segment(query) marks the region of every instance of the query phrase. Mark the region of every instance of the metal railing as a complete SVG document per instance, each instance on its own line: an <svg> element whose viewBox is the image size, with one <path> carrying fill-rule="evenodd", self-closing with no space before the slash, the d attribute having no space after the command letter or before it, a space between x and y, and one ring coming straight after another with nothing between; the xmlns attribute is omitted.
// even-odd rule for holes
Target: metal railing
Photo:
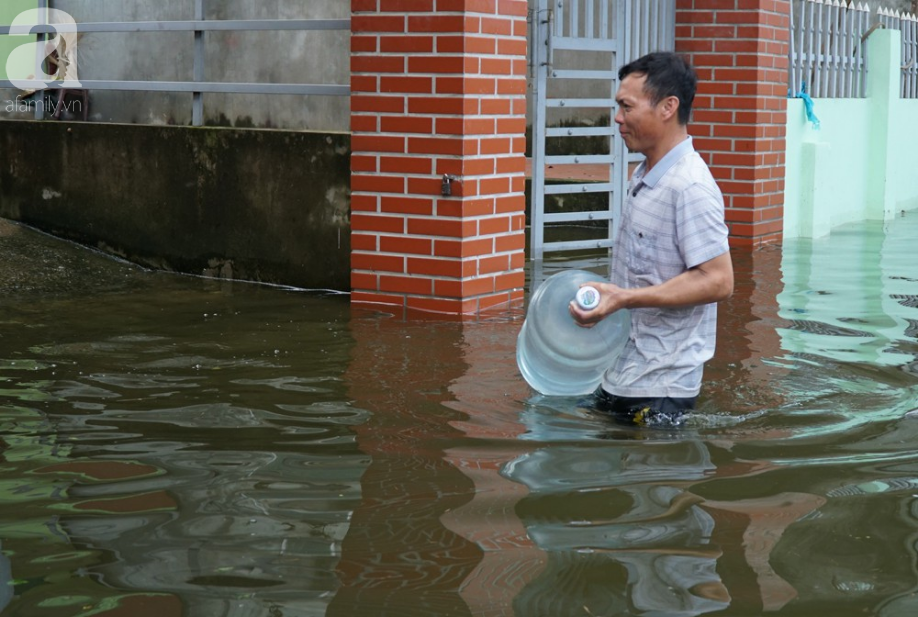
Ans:
<svg viewBox="0 0 918 617"><path fill-rule="evenodd" d="M624 51L625 61L633 60L648 52L660 50L670 50L674 47L675 25L675 0L618 0L626 2L624 14L618 17L626 21L625 35L628 40L628 48ZM553 35L557 38L588 40L614 39L616 30L616 3L605 0L560 0L552 5Z"/></svg>
<svg viewBox="0 0 918 617"><path fill-rule="evenodd" d="M904 14L881 9L879 13L879 21L887 28L900 30L902 41L902 73L901 94L902 98L918 99L918 16L908 13Z"/></svg>
<svg viewBox="0 0 918 617"><path fill-rule="evenodd" d="M834 0L807 0L792 6L789 63L789 90L792 96L804 90L813 98L864 98L866 94L866 77L868 68L866 54L866 39L877 28L892 28L902 31L902 55L903 61L901 94L903 98L918 98L918 17L880 8L875 15L867 4Z"/></svg>
<svg viewBox="0 0 918 617"><path fill-rule="evenodd" d="M228 31L350 31L350 19L315 19L205 20L204 15L204 0L194 0L194 20L178 21L98 22L70 24L39 24L32 27L29 33L37 35L40 40L50 34L190 32L194 33L193 81L137 81L115 80L44 81L18 80L15 84L8 80L0 80L0 88L27 88L41 90L67 89L192 93L192 126L201 126L204 121L203 95L208 93L237 94L350 96L350 85L326 84L230 82L204 82L205 54L204 38L207 32ZM0 26L0 35L10 35L11 26ZM41 8L47 8L47 0L43 0ZM44 113L36 107L36 117Z"/></svg>
<svg viewBox="0 0 918 617"><path fill-rule="evenodd" d="M676 13L675 0L632 0L629 14L630 24L627 28L627 37L628 47L625 51L625 62L634 60L648 53L656 51L673 51L675 47L675 31Z"/></svg>

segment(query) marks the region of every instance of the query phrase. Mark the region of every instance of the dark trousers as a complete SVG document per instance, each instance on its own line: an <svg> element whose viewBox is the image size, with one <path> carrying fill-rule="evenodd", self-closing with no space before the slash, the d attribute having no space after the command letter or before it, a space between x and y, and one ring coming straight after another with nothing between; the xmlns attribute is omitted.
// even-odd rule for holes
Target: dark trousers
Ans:
<svg viewBox="0 0 918 617"><path fill-rule="evenodd" d="M610 416L616 420L635 425L644 426L658 426L665 427L680 426L683 422L684 415L694 409L697 397L685 398L635 398L612 395L600 388L595 395L595 407L597 411Z"/></svg>

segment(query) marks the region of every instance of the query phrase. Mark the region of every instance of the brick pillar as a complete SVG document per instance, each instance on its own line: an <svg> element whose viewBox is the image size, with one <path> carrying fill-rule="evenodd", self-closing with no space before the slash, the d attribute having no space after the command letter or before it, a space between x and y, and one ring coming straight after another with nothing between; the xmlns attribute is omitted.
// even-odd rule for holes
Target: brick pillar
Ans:
<svg viewBox="0 0 918 617"><path fill-rule="evenodd" d="M466 314L522 300L524 284L525 208L526 0L352 0L351 95L352 158L351 261L352 303L380 303L442 313ZM442 195L443 175L453 176L450 196Z"/></svg>
<svg viewBox="0 0 918 617"><path fill-rule="evenodd" d="M677 0L676 33L676 50L689 56L699 75L699 88L691 131L697 148L706 160L724 193L727 210L726 215L733 246L753 246L781 239L783 227L786 113L787 107L790 0Z"/></svg>

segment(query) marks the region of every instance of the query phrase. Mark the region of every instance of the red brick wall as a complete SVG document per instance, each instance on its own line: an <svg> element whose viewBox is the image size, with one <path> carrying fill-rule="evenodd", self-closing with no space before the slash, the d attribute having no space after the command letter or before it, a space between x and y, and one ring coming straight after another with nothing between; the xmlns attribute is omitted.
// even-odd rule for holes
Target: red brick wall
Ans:
<svg viewBox="0 0 918 617"><path fill-rule="evenodd" d="M783 224L783 206L790 1L786 0L677 0L676 49L690 57L699 75L699 88L691 131L697 148L709 164L725 195L732 245L753 246L781 239Z"/></svg>
<svg viewBox="0 0 918 617"><path fill-rule="evenodd" d="M405 308L468 315L493 306L522 301L524 284L525 188L526 0L352 0L351 72L352 186L352 301L398 305ZM457 177L449 197L441 196L443 174Z"/></svg>

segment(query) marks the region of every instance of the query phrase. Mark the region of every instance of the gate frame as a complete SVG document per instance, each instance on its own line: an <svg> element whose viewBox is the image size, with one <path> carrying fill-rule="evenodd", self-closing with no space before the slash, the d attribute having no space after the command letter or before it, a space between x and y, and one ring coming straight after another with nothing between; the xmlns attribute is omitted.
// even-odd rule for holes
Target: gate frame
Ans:
<svg viewBox="0 0 918 617"><path fill-rule="evenodd" d="M538 0L537 7L530 18L532 36L531 65L534 73L533 86L534 102L532 146L530 257L534 261L541 261L547 251L612 248L618 229L623 196L627 183L628 152L619 136L614 120L617 109L614 98L618 83L617 68L631 44L629 29L625 26L631 22L631 0L615 1L613 11L600 15L600 34L613 34L613 37L578 36L580 17L577 13L577 0L571 3L569 36L564 36L565 4L563 0ZM605 239L544 243L545 223L608 220L608 235ZM547 113L550 107L565 107L570 105L609 110L609 127L548 127ZM566 165L596 164L608 162L608 180L589 183L567 183L546 188L546 167L553 164ZM545 213L545 195L573 193L607 193L609 201L607 210L564 213ZM607 136L610 140L608 154L571 156L546 154L546 140L550 137L576 137L581 136ZM549 79L587 79L609 82L609 100L571 97L553 98L548 96ZM555 50L610 53L613 66L601 71L568 69L557 70L553 68ZM594 15L591 10L584 17L584 32L596 33ZM555 8L549 8L549 3L555 4Z"/></svg>

